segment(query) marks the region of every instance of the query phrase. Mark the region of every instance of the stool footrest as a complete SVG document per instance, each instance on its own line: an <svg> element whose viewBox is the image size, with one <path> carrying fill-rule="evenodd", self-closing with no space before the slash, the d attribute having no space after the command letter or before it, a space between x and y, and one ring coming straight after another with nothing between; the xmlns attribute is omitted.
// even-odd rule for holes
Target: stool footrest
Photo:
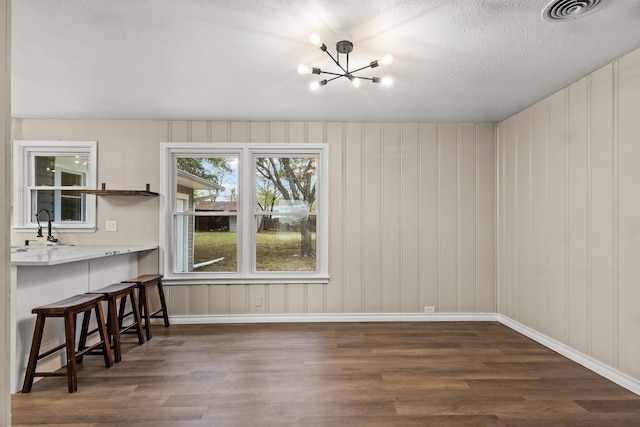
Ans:
<svg viewBox="0 0 640 427"><path fill-rule="evenodd" d="M109 345L102 342L98 342L98 343L92 345L76 352L76 359L81 359L83 355L89 354L95 350L100 347L102 347L105 345ZM97 351L95 354L103 354L104 349L98 353Z"/></svg>
<svg viewBox="0 0 640 427"><path fill-rule="evenodd" d="M66 347L66 345L67 344L63 343L45 352L38 355L37 360L43 359L44 358Z"/></svg>
<svg viewBox="0 0 640 427"><path fill-rule="evenodd" d="M32 375L35 377L66 377L66 372L36 372Z"/></svg>

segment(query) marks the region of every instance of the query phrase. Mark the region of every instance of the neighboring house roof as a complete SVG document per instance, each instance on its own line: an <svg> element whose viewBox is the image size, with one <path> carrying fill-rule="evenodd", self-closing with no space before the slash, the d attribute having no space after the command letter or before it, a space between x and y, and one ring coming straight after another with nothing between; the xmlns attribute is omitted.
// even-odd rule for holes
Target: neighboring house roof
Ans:
<svg viewBox="0 0 640 427"><path fill-rule="evenodd" d="M237 212L237 202L233 201L211 201L201 200L195 202L195 211L212 211L225 212L223 211L232 212Z"/></svg>
<svg viewBox="0 0 640 427"><path fill-rule="evenodd" d="M222 191L226 188L213 182L181 170L178 170L177 175L177 182L178 186L179 186L191 189L212 190L218 190Z"/></svg>

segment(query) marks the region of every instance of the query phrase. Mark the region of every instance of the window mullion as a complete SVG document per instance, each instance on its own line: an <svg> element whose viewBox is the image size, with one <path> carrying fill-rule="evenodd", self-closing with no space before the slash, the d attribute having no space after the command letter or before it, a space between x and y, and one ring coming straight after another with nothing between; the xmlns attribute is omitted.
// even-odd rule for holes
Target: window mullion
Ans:
<svg viewBox="0 0 640 427"><path fill-rule="evenodd" d="M241 234L241 275L248 276L252 274L254 270L255 260L255 236L253 224L253 200L255 200L254 191L255 172L253 165L253 157L250 149L244 148L242 151L242 157L241 161L242 169L239 174L239 187L241 194L239 210L239 215L242 219L242 227L238 228Z"/></svg>

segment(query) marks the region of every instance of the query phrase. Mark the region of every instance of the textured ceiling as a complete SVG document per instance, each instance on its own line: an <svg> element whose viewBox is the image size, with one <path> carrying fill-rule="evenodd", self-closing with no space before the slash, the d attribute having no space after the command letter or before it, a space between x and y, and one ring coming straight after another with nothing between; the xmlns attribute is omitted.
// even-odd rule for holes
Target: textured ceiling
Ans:
<svg viewBox="0 0 640 427"><path fill-rule="evenodd" d="M548 0L106 0L13 0L12 81L12 116L23 118L77 118L350 121L499 121L640 46L640 0L601 0L599 9L581 18L560 23L544 21L542 14ZM318 32L333 53L337 41L347 39L354 43L350 66L364 65L388 52L395 56L392 66L366 71L365 75L393 76L395 85L388 87L367 82L355 89L343 78L311 92L307 83L319 76L300 75L295 71L299 62L333 71L331 59L309 43L309 33Z"/></svg>

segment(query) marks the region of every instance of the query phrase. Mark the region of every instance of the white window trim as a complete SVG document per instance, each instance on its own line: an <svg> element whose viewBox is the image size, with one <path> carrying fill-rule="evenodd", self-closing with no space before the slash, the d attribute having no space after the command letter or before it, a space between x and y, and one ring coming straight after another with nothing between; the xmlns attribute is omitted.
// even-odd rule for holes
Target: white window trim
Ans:
<svg viewBox="0 0 640 427"><path fill-rule="evenodd" d="M159 234L160 270L163 274L163 284L284 284L294 283L317 284L327 284L329 280L328 269L328 201L329 172L328 163L328 144L306 143L206 143L167 142L160 144L160 203ZM202 154L219 156L230 155L239 156L239 162L242 162L242 172L238 176L238 186L242 188L245 180L251 179L254 157L257 153L272 156L284 155L291 156L318 156L317 175L318 188L317 192L316 259L317 272L250 272L253 263L253 232L238 232L238 244L241 250L239 258L252 260L245 263L239 262L239 272L227 273L196 272L178 273L173 272L172 243L174 235L172 213L174 208L173 203L176 188L174 155L193 155L202 156ZM253 206L255 185L249 184L253 190L241 192L238 202L238 221L248 225L253 222L254 211L243 207Z"/></svg>
<svg viewBox="0 0 640 427"><path fill-rule="evenodd" d="M90 166L86 179L86 185L77 189L95 189L97 181L97 141L61 141L39 140L15 140L13 147L13 229L17 232L31 233L37 231L37 224L31 212L30 202L31 198L29 188L33 186L33 162L29 160L34 156L44 156L81 155L89 158ZM96 195L86 194L86 222L52 222L52 229L58 233L73 232L96 232ZM51 186L51 190L68 189L68 187Z"/></svg>

